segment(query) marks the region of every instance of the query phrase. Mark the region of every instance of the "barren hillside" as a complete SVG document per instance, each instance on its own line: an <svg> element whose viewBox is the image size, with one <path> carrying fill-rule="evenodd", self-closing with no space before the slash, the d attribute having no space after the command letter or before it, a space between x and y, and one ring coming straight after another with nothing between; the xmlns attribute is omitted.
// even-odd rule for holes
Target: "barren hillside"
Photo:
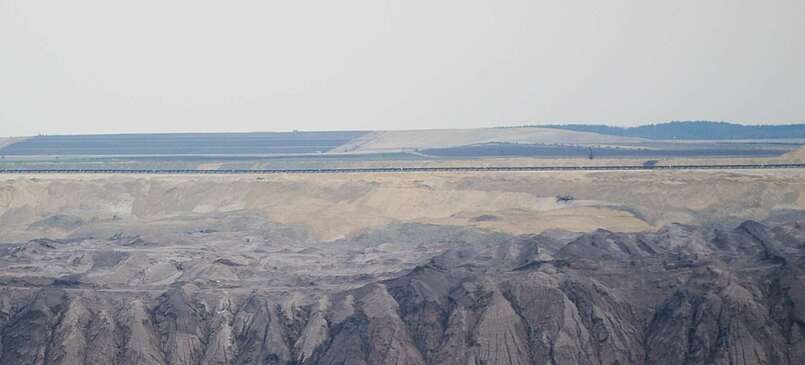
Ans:
<svg viewBox="0 0 805 365"><path fill-rule="evenodd" d="M544 128L529 127L527 128L492 128L470 129L418 130L390 131L380 131L368 133L334 149L329 152L365 153L374 152L390 152L407 151L426 148L442 148L494 142L506 143L543 144L596 144L600 145L641 142L641 139L624 137L610 136L586 132L578 132Z"/></svg>
<svg viewBox="0 0 805 365"><path fill-rule="evenodd" d="M26 138L22 137L12 137L4 138L0 137L0 148L2 148L11 144L14 143L22 141Z"/></svg>
<svg viewBox="0 0 805 365"><path fill-rule="evenodd" d="M15 364L469 364L483 363L506 364L680 364L799 364L805 361L803 267L804 232L800 223L769 226L749 221L730 231L673 225L652 233L622 234L602 230L583 235L555 231L539 235L514 236L414 225L368 232L344 242L304 247L257 239L249 252L184 243L183 255L168 259L157 250L176 243L148 241L118 234L104 239L31 241L6 247L1 262L13 272L2 275L0 310L0 363ZM374 260L405 269L398 274L380 275L366 264ZM408 243L418 253L405 255L404 263L385 252ZM47 272L33 269L43 262L51 265ZM427 258L435 246L445 250ZM366 273L346 274L357 269Z"/></svg>
<svg viewBox="0 0 805 365"><path fill-rule="evenodd" d="M800 196L805 189L803 174L796 171L731 172L669 171L659 172L613 172L418 174L358 174L239 176L67 176L7 177L0 187L0 228L6 237L33 238L37 235L62 238L99 225L156 224L167 225L172 221L195 220L208 216L237 214L253 216L273 223L299 226L313 237L325 240L341 238L364 229L392 223L433 223L474 227L515 234L540 232L551 227L587 232L600 228L622 231L641 231L672 223L737 222L747 219L761 220L802 208L805 202ZM53 215L76 217L81 224L47 223ZM559 194L573 196L573 201L557 201ZM495 216L483 220L479 216Z"/></svg>
<svg viewBox="0 0 805 365"><path fill-rule="evenodd" d="M648 172L280 175L258 176L4 176L0 189L0 364L477 364L554 364L801 363L805 355L801 307L805 301L801 287L805 177L800 171L722 172L682 171Z"/></svg>

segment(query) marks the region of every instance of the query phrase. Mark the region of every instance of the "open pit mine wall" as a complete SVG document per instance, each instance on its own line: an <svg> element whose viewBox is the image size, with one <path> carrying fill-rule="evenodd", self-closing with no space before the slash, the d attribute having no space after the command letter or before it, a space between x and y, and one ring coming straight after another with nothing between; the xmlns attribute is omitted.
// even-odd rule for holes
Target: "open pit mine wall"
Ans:
<svg viewBox="0 0 805 365"><path fill-rule="evenodd" d="M322 296L303 306L281 307L270 295L258 291L244 293L201 289L189 283L178 284L163 292L118 292L76 287L57 282L4 279L0 294L0 364L682 364L805 364L805 283L802 279L805 227L795 222L771 227L749 221L730 231L678 225L670 226L655 233L621 234L601 230L564 242L549 235L521 236L499 245L478 245L452 249L396 279L375 283L356 289Z"/></svg>

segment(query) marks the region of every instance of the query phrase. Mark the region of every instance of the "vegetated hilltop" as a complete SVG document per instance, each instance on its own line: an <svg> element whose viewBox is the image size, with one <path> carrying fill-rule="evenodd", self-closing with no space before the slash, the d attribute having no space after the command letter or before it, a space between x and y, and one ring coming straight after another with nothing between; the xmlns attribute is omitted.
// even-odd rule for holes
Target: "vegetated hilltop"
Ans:
<svg viewBox="0 0 805 365"><path fill-rule="evenodd" d="M540 128L548 128L573 131L597 133L605 135L661 140L682 139L694 140L769 139L796 138L805 138L805 124L773 125L746 125L724 122L700 121L674 121L672 122L652 124L633 127L619 127L606 125L588 124L565 124L543 125L533 126Z"/></svg>

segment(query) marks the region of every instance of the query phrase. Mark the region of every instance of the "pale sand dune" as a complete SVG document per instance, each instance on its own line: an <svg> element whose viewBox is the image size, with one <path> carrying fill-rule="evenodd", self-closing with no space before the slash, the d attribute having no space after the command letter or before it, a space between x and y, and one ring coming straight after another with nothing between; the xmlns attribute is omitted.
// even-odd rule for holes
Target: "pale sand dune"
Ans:
<svg viewBox="0 0 805 365"><path fill-rule="evenodd" d="M381 131L369 133L330 151L332 153L394 152L427 148L441 148L493 142L511 143L576 144L602 144L637 143L643 139L626 137L610 136L593 133L570 131L546 128L480 128L476 129L411 130L397 131Z"/></svg>
<svg viewBox="0 0 805 365"><path fill-rule="evenodd" d="M0 137L0 148L2 148L14 143L22 141L30 137L8 137L4 138Z"/></svg>
<svg viewBox="0 0 805 365"><path fill-rule="evenodd" d="M780 157L783 159L788 160L796 160L805 161L805 147L801 147L797 149L787 153Z"/></svg>
<svg viewBox="0 0 805 365"><path fill-rule="evenodd" d="M0 233L9 238L42 234L30 225L56 214L75 216L86 222L81 229L105 222L134 222L140 224L168 224L172 221L201 221L205 218L231 214L255 214L277 224L302 227L318 239L329 240L392 223L438 223L475 227L518 234L540 232L554 227L575 231L590 231L601 228L617 231L642 231L672 223L701 223L705 221L762 220L779 211L805 209L805 173L797 171L764 171L678 171L446 174L375 174L290 175L252 176L7 176L0 183ZM556 195L573 195L577 200L567 203L556 203Z"/></svg>

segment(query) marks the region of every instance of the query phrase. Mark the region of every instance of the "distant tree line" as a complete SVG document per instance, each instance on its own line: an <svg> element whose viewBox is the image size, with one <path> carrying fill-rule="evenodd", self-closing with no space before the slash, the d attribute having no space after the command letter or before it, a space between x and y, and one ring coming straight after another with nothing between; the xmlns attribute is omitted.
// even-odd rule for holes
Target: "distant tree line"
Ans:
<svg viewBox="0 0 805 365"><path fill-rule="evenodd" d="M805 138L805 124L771 125L746 125L724 122L702 121L674 121L670 122L653 124L634 127L620 127L604 125L582 124L531 125L526 127L534 127L551 128L584 132L591 132L608 135L668 140L672 139L713 140L748 139Z"/></svg>

